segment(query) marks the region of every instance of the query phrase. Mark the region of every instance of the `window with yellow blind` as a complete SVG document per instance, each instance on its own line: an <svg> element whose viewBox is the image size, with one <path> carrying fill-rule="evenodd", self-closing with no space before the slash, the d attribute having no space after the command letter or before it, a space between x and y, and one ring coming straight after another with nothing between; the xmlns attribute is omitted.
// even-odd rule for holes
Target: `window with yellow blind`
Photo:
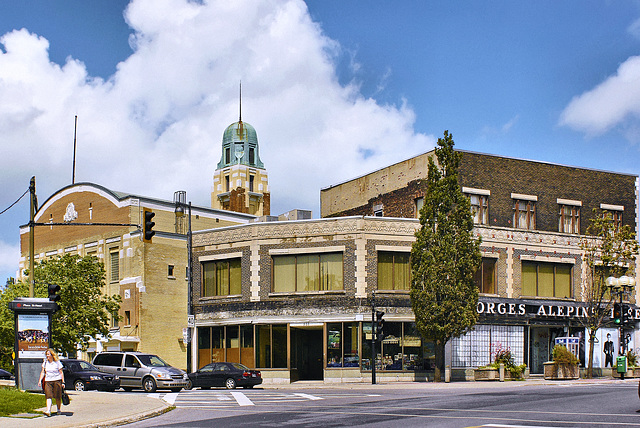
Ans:
<svg viewBox="0 0 640 428"><path fill-rule="evenodd" d="M554 297L559 298L569 298L573 297L572 288L572 264L566 264L526 261L522 261L522 295L527 296Z"/></svg>
<svg viewBox="0 0 640 428"><path fill-rule="evenodd" d="M241 295L241 258L230 259L211 261L202 263L203 281L202 297L208 297L234 295Z"/></svg>
<svg viewBox="0 0 640 428"><path fill-rule="evenodd" d="M409 259L411 253L405 252L378 251L378 290L410 290L411 272Z"/></svg>
<svg viewBox="0 0 640 428"><path fill-rule="evenodd" d="M323 253L319 254L302 254L273 256L273 292L305 292L343 290L343 260L342 253Z"/></svg>

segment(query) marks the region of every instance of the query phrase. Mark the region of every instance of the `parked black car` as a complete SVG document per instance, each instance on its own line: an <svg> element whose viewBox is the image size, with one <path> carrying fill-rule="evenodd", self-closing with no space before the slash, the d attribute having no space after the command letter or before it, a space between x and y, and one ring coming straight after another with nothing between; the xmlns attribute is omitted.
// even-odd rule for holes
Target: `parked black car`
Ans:
<svg viewBox="0 0 640 428"><path fill-rule="evenodd" d="M80 391L95 389L107 391L114 391L120 387L120 377L101 371L91 364L83 360L73 359L61 359L65 378L65 388Z"/></svg>
<svg viewBox="0 0 640 428"><path fill-rule="evenodd" d="M11 373L3 369L0 369L0 379L5 380L12 380L14 379L14 375Z"/></svg>
<svg viewBox="0 0 640 428"><path fill-rule="evenodd" d="M219 362L206 365L195 372L188 374L190 384L187 389L194 387L199 387L203 389L208 389L211 387L225 387L228 389L234 389L238 386L245 388L251 388L262 383L261 371L256 370L252 370L243 365L238 363Z"/></svg>

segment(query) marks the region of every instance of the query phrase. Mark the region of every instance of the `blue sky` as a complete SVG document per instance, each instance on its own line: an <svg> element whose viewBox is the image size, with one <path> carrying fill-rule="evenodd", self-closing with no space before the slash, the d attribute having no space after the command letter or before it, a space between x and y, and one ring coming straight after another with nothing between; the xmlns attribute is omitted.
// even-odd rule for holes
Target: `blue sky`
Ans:
<svg viewBox="0 0 640 428"><path fill-rule="evenodd" d="M78 115L77 181L94 182L116 190L171 200L174 190L186 190L193 204L208 206L213 171L220 158L222 132L238 118L238 81L243 83L243 119L257 128L261 157L268 171L273 215L295 208L310 209L319 217L319 189L430 150L446 128L460 149L635 174L640 174L640 1L482 1L424 1L250 0L195 2L180 0L122 0L64 1L32 0L28 2L5 2L0 9L0 114L1 180L0 211L10 205L27 189L30 177L35 175L40 202L71 181L74 115ZM28 222L27 199L0 216L0 282L17 270L19 226ZM144 168L141 159L147 158L152 168Z"/></svg>

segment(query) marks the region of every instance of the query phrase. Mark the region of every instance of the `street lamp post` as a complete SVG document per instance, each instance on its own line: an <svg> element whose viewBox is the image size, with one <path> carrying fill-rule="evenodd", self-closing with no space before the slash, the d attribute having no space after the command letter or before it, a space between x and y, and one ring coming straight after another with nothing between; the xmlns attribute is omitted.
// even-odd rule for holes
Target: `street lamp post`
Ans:
<svg viewBox="0 0 640 428"><path fill-rule="evenodd" d="M187 282L188 286L187 295L188 300L187 304L188 324L193 316L192 293L192 225L191 221L192 213L192 207L191 202L185 203L186 197L186 192L181 191L174 194L175 212L176 217L180 217L184 216L184 209L187 208L188 212L187 246L187 254L188 258L187 265ZM193 334L191 334L191 327L189 324L188 329L188 341L186 345L187 355L187 371L189 374L192 370L192 352Z"/></svg>
<svg viewBox="0 0 640 428"><path fill-rule="evenodd" d="M626 338L624 335L624 327L627 319L625 311L624 296L633 290L635 286L635 278L624 275L618 278L612 276L607 278L606 283L612 294L617 292L619 299L620 316L619 335L619 356L623 356L626 354L627 342ZM624 379L624 373L621 373L621 378Z"/></svg>

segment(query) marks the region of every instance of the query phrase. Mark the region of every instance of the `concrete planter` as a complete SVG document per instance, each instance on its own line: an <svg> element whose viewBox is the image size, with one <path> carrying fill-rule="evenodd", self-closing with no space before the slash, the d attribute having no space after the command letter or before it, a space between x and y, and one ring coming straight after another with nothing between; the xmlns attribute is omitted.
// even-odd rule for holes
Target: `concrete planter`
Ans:
<svg viewBox="0 0 640 428"><path fill-rule="evenodd" d="M570 365L560 364L556 366L553 362L544 362L544 379L551 380L559 380L580 379L580 371L578 365Z"/></svg>
<svg viewBox="0 0 640 428"><path fill-rule="evenodd" d="M640 376L640 367L629 367L625 374L625 379L632 378L639 378ZM612 374L612 377L617 378L621 378L620 373L618 373L615 367L611 370Z"/></svg>
<svg viewBox="0 0 640 428"><path fill-rule="evenodd" d="M488 368L484 367L482 368L478 368L474 370L474 381L485 381L489 380L500 381L500 374L499 369L493 368ZM510 371L505 369L504 372L504 379L508 380L512 379Z"/></svg>

